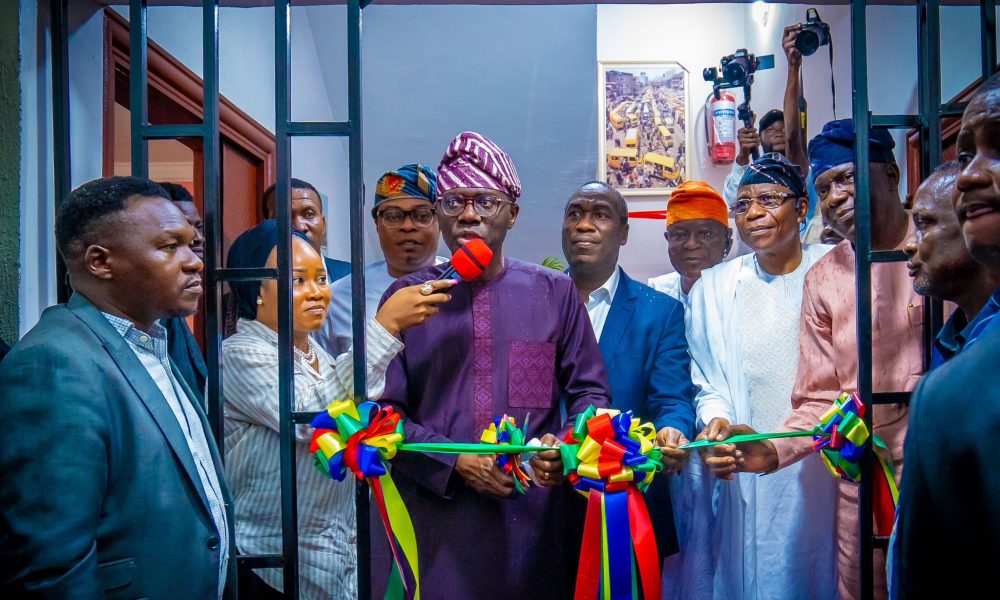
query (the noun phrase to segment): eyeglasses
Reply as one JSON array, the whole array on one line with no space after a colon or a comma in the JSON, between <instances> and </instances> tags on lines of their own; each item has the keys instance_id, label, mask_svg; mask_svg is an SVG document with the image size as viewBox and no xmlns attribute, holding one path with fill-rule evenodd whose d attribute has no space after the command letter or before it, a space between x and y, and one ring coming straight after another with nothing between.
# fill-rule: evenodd
<instances>
[{"instance_id":1,"label":"eyeglasses","mask_svg":"<svg viewBox=\"0 0 1000 600\"><path fill-rule=\"evenodd\" d=\"M481 193L473 196L455 193L440 196L438 201L443 213L449 216L457 216L463 213L467 205L471 202L475 213L481 217L491 217L497 214L503 203L515 204L513 202L493 194Z\"/></svg>"},{"instance_id":2,"label":"eyeglasses","mask_svg":"<svg viewBox=\"0 0 1000 600\"><path fill-rule=\"evenodd\" d=\"M754 202L766 210L773 210L778 208L787 200L795 197L795 195L790 193L785 193L771 192L748 198L739 198L729 206L731 212L738 215L747 213Z\"/></svg>"},{"instance_id":3,"label":"eyeglasses","mask_svg":"<svg viewBox=\"0 0 1000 600\"><path fill-rule=\"evenodd\" d=\"M421 228L425 228L432 224L436 215L436 211L433 207L427 206L419 206L415 208L407 211L393 207L387 208L377 213L378 217L387 228L392 229L397 229L402 227L407 217L410 218L415 226Z\"/></svg>"}]
</instances>

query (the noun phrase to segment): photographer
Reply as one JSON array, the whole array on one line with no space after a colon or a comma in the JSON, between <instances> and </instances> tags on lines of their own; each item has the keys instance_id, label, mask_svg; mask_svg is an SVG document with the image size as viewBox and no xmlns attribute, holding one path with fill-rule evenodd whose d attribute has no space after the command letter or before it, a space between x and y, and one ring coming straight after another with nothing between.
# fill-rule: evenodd
<instances>
[{"instance_id":1,"label":"photographer","mask_svg":"<svg viewBox=\"0 0 1000 600\"><path fill-rule=\"evenodd\" d=\"M802 54L796 47L796 40L802 28L802 23L786 27L783 32L782 45L788 66L786 84L783 102L784 114L785 154L789 161L800 166L804 177L808 176L810 167L805 145L805 133L801 125L801 113L799 107L799 100L802 96L801 76Z\"/></svg>"},{"instance_id":2,"label":"photographer","mask_svg":"<svg viewBox=\"0 0 1000 600\"><path fill-rule=\"evenodd\" d=\"M807 217L806 228L802 235L803 241L807 243L836 243L842 238L832 231L827 231L816 208L820 203L814 187L805 142L807 132L802 129L802 118L799 102L803 95L801 71L803 55L799 48L807 47L807 55L815 52L811 44L803 45L798 38L808 23L812 23L813 19L819 22L819 16L808 14L807 24L797 24L786 27L783 32L782 45L788 66L785 92L783 102L785 118L785 141L786 155L789 161L800 166L808 186L810 197L810 211ZM824 45L830 41L823 42L819 37L816 43ZM814 37L816 32L810 32Z\"/></svg>"},{"instance_id":3,"label":"photographer","mask_svg":"<svg viewBox=\"0 0 1000 600\"><path fill-rule=\"evenodd\" d=\"M732 204L736 199L739 184L751 161L751 153L760 146L765 154L775 152L786 155L786 126L784 120L784 113L778 109L771 109L760 119L759 128L749 127L742 127L738 131L739 152L734 162L730 173L725 180L723 196L727 204Z\"/></svg>"},{"instance_id":4,"label":"photographer","mask_svg":"<svg viewBox=\"0 0 1000 600\"><path fill-rule=\"evenodd\" d=\"M810 211L805 232L801 235L804 241L817 242L821 240L822 224L814 208L818 203L809 172L809 163L805 145L805 134L803 130L799 101L802 96L801 71L803 53L796 47L796 41L805 25L801 23L784 27L782 45L788 66L786 84L783 99L783 110L771 109L760 119L759 128L743 127L738 130L739 152L725 181L723 194L727 203L734 203L739 182L749 165L751 152L760 146L764 153L775 152L785 155L789 161L799 166L808 184L810 199Z\"/></svg>"}]
</instances>

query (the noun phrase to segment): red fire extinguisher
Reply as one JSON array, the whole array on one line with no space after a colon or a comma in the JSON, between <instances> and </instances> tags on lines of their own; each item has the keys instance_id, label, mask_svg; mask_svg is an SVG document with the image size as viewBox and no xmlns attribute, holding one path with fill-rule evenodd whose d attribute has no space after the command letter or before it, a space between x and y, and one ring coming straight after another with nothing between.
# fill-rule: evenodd
<instances>
[{"instance_id":1,"label":"red fire extinguisher","mask_svg":"<svg viewBox=\"0 0 1000 600\"><path fill-rule=\"evenodd\" d=\"M735 97L722 91L717 99L711 93L706 101L705 111L706 135L710 157L714 164L730 164L734 161L737 149L736 108L736 102Z\"/></svg>"}]
</instances>

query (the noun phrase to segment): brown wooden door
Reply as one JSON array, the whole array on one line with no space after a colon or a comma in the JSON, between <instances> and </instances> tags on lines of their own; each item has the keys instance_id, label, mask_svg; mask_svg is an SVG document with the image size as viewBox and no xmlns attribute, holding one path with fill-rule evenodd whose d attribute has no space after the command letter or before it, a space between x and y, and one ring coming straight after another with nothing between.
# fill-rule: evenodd
<instances>
[{"instance_id":1,"label":"brown wooden door","mask_svg":"<svg viewBox=\"0 0 1000 600\"><path fill-rule=\"evenodd\" d=\"M222 192L223 255L227 253L230 245L235 238L261 221L259 202L261 191L261 164L228 140L223 140L221 161L222 169Z\"/></svg>"}]
</instances>

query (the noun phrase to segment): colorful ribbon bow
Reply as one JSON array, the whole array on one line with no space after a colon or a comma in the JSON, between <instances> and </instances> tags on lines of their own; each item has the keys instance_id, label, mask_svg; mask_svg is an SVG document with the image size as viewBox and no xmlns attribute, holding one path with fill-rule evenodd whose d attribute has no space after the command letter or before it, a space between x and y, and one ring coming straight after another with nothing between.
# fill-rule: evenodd
<instances>
[{"instance_id":1,"label":"colorful ribbon bow","mask_svg":"<svg viewBox=\"0 0 1000 600\"><path fill-rule=\"evenodd\" d=\"M408 512L384 462L395 456L398 446L404 440L402 419L391 407L379 407L376 403L367 402L356 407L350 399L335 402L314 418L311 424L315 429L310 446L317 467L323 474L342 482L349 469L358 480L368 479L393 553L395 566L389 586L396 589L404 589L409 597L420 600L419 563L414 529ZM413 583L411 588L405 575L404 564L409 565ZM359 520L368 516L358 515Z\"/></svg>"},{"instance_id":2,"label":"colorful ribbon bow","mask_svg":"<svg viewBox=\"0 0 1000 600\"><path fill-rule=\"evenodd\" d=\"M368 402L356 407L350 399L335 402L314 418L311 424L315 429L310 446L310 452L314 453L317 468L335 480L342 481L349 469L358 480L380 477L388 473L383 461L394 457L398 446L403 440L403 424L399 415L391 407L381 408L375 403Z\"/></svg>"},{"instance_id":3,"label":"colorful ribbon bow","mask_svg":"<svg viewBox=\"0 0 1000 600\"><path fill-rule=\"evenodd\" d=\"M876 527L880 535L889 535L892 530L898 498L898 488L895 481L893 468L886 445L878 436L870 436L863 419L866 408L857 394L843 393L820 419L820 423L813 431L813 448L818 451L829 471L835 476L857 483L861 481L860 461L865 445L871 437L876 447L882 449L885 453L875 452L880 468L874 478L873 508Z\"/></svg>"},{"instance_id":4,"label":"colorful ribbon bow","mask_svg":"<svg viewBox=\"0 0 1000 600\"><path fill-rule=\"evenodd\" d=\"M575 592L576 600L593 599L598 589L603 600L634 598L636 583L633 567L633 551L645 599L660 598L660 562L649 514L641 492L647 488L655 473L663 468L661 454L654 444L656 432L652 424L633 418L631 411L622 412L614 409L596 409L592 405L576 417L572 431L568 432L560 449L565 472L576 490L588 499L583 539Z\"/></svg>"},{"instance_id":5,"label":"colorful ribbon bow","mask_svg":"<svg viewBox=\"0 0 1000 600\"><path fill-rule=\"evenodd\" d=\"M879 468L874 477L873 510L878 535L890 535L894 523L898 492L889 451L883 440L876 435L872 436L863 420L866 408L857 394L842 393L812 430L771 433L740 434L721 441L701 440L681 446L682 451L727 444L745 443L771 439L812 436L813 448L819 452L824 463L833 475L856 483L861 482L860 460L870 437L875 447Z\"/></svg>"},{"instance_id":6,"label":"colorful ribbon bow","mask_svg":"<svg viewBox=\"0 0 1000 600\"><path fill-rule=\"evenodd\" d=\"M504 446L522 446L525 442L525 434L523 430L517 427L516 420L512 417L505 415L495 419L481 436L481 441L486 444ZM521 454L497 453L496 460L499 468L513 477L516 490L521 494L525 493L530 484L530 478L521 466Z\"/></svg>"}]
</instances>

